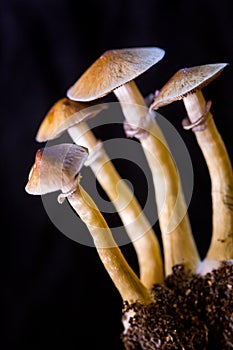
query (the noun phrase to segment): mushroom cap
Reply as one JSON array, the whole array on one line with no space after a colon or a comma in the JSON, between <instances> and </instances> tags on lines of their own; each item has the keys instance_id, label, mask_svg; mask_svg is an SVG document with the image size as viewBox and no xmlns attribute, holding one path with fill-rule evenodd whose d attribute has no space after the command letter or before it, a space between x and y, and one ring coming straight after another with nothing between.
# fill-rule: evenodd
<instances>
[{"instance_id":1,"label":"mushroom cap","mask_svg":"<svg viewBox=\"0 0 233 350\"><path fill-rule=\"evenodd\" d=\"M141 47L137 48L129 48L110 50L107 51L96 60L75 83L75 84L68 89L67 95L70 99L78 101L91 101L103 97L117 88L134 79L143 73L163 58L165 52L163 49L156 47Z\"/></svg>"},{"instance_id":2,"label":"mushroom cap","mask_svg":"<svg viewBox=\"0 0 233 350\"><path fill-rule=\"evenodd\" d=\"M88 150L81 146L74 144L65 144L56 145L39 149L36 154L34 163L29 174L28 182L25 189L29 194L40 195L60 190L65 193L73 189L75 179L80 171L88 156Z\"/></svg>"},{"instance_id":3,"label":"mushroom cap","mask_svg":"<svg viewBox=\"0 0 233 350\"><path fill-rule=\"evenodd\" d=\"M39 142L43 142L57 138L62 135L65 131L76 124L88 119L94 117L103 110L107 108L107 104L98 104L92 102L88 103L73 101L65 97L56 102L50 109L46 115L40 126L35 139Z\"/></svg>"},{"instance_id":4,"label":"mushroom cap","mask_svg":"<svg viewBox=\"0 0 233 350\"><path fill-rule=\"evenodd\" d=\"M157 109L174 101L180 100L188 94L196 91L201 89L207 85L219 75L228 64L229 63L219 63L215 64L209 64L197 66L189 68L184 68L177 71L160 90L154 99L149 109Z\"/></svg>"}]
</instances>

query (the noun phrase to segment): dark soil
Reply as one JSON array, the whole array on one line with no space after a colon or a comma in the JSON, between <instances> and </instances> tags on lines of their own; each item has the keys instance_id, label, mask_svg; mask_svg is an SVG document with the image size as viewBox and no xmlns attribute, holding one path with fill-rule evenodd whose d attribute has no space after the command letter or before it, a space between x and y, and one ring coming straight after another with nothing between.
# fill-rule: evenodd
<instances>
[{"instance_id":1,"label":"dark soil","mask_svg":"<svg viewBox=\"0 0 233 350\"><path fill-rule=\"evenodd\" d=\"M182 265L174 266L172 274L167 277L164 284L155 284L152 290L152 294L155 301L147 306L138 302L130 305L126 302L124 305L123 316L130 310L134 310L135 314L130 320L130 326L127 331L120 336L124 345L127 350L138 350L171 349L184 350L188 349L197 350L228 350L233 349L233 264L223 263L219 268L204 276L187 273Z\"/></svg>"}]
</instances>

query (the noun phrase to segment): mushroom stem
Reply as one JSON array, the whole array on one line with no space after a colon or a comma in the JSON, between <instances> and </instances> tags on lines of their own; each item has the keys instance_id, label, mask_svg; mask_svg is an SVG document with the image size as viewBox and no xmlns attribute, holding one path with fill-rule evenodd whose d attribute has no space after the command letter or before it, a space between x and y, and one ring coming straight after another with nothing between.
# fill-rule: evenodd
<instances>
[{"instance_id":1,"label":"mushroom stem","mask_svg":"<svg viewBox=\"0 0 233 350\"><path fill-rule=\"evenodd\" d=\"M166 275L171 274L173 265L183 263L186 268L194 272L199 264L200 260L194 239L192 233L185 202L183 195L178 172L175 166L171 153L161 130L156 121L149 117L148 109L141 94L134 81L132 81L114 90L116 96L121 104L123 112L127 121L133 129L142 128L147 132L146 137L139 138L151 171L155 189L156 200L159 216L159 220L164 248L165 270Z\"/></svg>"},{"instance_id":2,"label":"mushroom stem","mask_svg":"<svg viewBox=\"0 0 233 350\"><path fill-rule=\"evenodd\" d=\"M125 181L123 181L103 148L97 146L100 144L93 133L85 122L83 122L68 129L68 131L71 137L76 144L80 144L89 149L91 159L89 165L96 177L96 178L106 193L118 212L127 233L131 240L136 252L138 260L140 277L143 284L149 289L151 289L155 283L162 283L164 279L163 274L163 265L159 243L154 231L144 214L142 209L133 193Z\"/></svg>"},{"instance_id":3,"label":"mushroom stem","mask_svg":"<svg viewBox=\"0 0 233 350\"><path fill-rule=\"evenodd\" d=\"M119 248L116 244L105 220L92 199L83 188L79 183L77 189L66 198L82 220L86 225L92 237L98 253L102 262L119 292L123 300L126 300L131 303L137 300L147 303L151 302L152 300L150 293L127 263Z\"/></svg>"},{"instance_id":4,"label":"mushroom stem","mask_svg":"<svg viewBox=\"0 0 233 350\"><path fill-rule=\"evenodd\" d=\"M200 262L198 251L193 237L190 224L186 205L181 186L179 175L168 147L165 142L158 125L155 122L147 138L142 140L142 145L145 151L148 163L153 171L153 180L155 184L159 214L159 218L162 234L165 258L165 265L166 275L171 274L173 266L178 264L183 263L186 269L191 271L195 271Z\"/></svg>"},{"instance_id":5,"label":"mushroom stem","mask_svg":"<svg viewBox=\"0 0 233 350\"><path fill-rule=\"evenodd\" d=\"M131 124L133 128L142 127L141 122L144 121L145 117L145 108L146 106L145 101L134 80L131 81L119 87L113 91L119 101L120 102L123 113L127 121Z\"/></svg>"},{"instance_id":6,"label":"mushroom stem","mask_svg":"<svg viewBox=\"0 0 233 350\"><path fill-rule=\"evenodd\" d=\"M202 151L207 164L211 180L211 190L213 213L213 223L212 240L207 255L207 260L215 260L219 261L231 259L233 258L233 178L232 167L226 148L213 120L211 112L207 112L205 124L202 131L196 131L195 134L197 141ZM189 94L183 99L186 110L191 123L194 123L203 115L206 108L206 102L200 89L195 92L196 93Z\"/></svg>"}]
</instances>

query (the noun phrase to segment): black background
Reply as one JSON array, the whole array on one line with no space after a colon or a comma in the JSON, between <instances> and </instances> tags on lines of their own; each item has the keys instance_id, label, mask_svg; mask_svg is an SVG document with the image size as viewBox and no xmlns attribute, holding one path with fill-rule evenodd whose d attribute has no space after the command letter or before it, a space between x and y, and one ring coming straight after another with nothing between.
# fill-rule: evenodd
<instances>
[{"instance_id":1,"label":"black background","mask_svg":"<svg viewBox=\"0 0 233 350\"><path fill-rule=\"evenodd\" d=\"M8 1L2 0L1 5L1 58L1 188L1 312L3 319L0 342L1 349L18 349L21 345L25 349L61 348L66 349L123 349L119 337L121 330L121 298L107 274L94 248L86 247L69 239L57 230L48 218L39 197L27 195L24 189L36 150L41 146L34 139L41 122L51 105L66 94L67 88L107 49L142 46L158 46L165 50L165 58L135 81L144 96L158 89L180 68L209 63L226 62L230 63L218 79L203 90L205 97L212 100L212 110L216 124L225 142L231 158L233 153L232 145L233 57L233 0L211 1L154 0L136 1L123 0L75 1L68 0ZM174 124L186 143L192 159L195 177L193 194L189 212L194 235L202 258L207 251L211 232L211 209L209 176L201 153L191 132L183 132L180 122L185 115L183 104L178 102L163 108L160 112ZM125 166L118 171L134 183L139 200L143 199L144 194L140 185L140 177L132 174ZM122 248L129 262L137 272L138 266L132 246L128 245ZM121 130L111 128L111 138L121 134ZM106 140L106 131L98 130L98 136Z\"/></svg>"}]
</instances>

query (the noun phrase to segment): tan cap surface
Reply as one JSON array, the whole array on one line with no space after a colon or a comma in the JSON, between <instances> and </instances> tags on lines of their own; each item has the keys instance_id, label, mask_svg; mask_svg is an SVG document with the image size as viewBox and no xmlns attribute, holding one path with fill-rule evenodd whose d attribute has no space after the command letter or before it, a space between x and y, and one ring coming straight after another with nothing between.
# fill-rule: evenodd
<instances>
[{"instance_id":1,"label":"tan cap surface","mask_svg":"<svg viewBox=\"0 0 233 350\"><path fill-rule=\"evenodd\" d=\"M155 98L150 107L150 109L157 109L174 101L180 100L184 97L189 93L195 92L195 90L200 89L207 85L219 75L222 71L228 64L226 63L219 63L217 64L210 64L181 69L175 73L161 89Z\"/></svg>"},{"instance_id":2,"label":"tan cap surface","mask_svg":"<svg viewBox=\"0 0 233 350\"><path fill-rule=\"evenodd\" d=\"M165 51L156 47L144 47L140 48L130 48L111 50L107 51L94 62L84 73L71 88L67 91L67 95L70 99L78 101L89 101L103 97L115 89L136 78L163 58Z\"/></svg>"},{"instance_id":3,"label":"tan cap surface","mask_svg":"<svg viewBox=\"0 0 233 350\"><path fill-rule=\"evenodd\" d=\"M72 101L65 97L56 102L50 109L46 115L40 126L35 139L39 142L45 142L56 138L62 135L66 130L75 125L81 122L90 118L94 117L103 110L107 108L107 104L99 104L92 102L87 103L82 102Z\"/></svg>"},{"instance_id":4,"label":"tan cap surface","mask_svg":"<svg viewBox=\"0 0 233 350\"><path fill-rule=\"evenodd\" d=\"M30 194L37 195L41 195L60 190L67 192L73 188L74 181L82 167L88 156L88 152L86 148L73 144L62 144L58 145L42 148L37 151L34 164L31 169L25 190Z\"/></svg>"}]
</instances>

